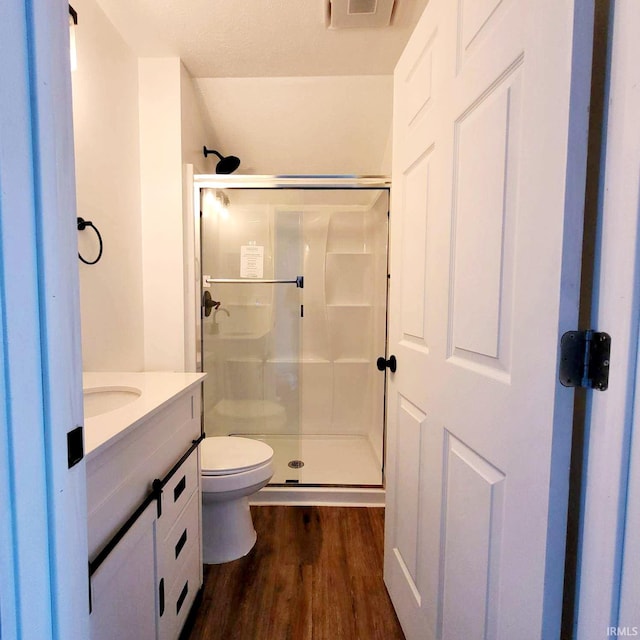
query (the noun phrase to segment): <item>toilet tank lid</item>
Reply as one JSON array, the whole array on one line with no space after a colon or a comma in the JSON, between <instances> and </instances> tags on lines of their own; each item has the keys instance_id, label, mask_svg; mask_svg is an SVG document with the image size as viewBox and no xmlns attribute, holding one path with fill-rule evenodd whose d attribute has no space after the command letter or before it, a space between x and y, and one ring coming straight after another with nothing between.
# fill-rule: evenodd
<instances>
[{"instance_id":1,"label":"toilet tank lid","mask_svg":"<svg viewBox=\"0 0 640 640\"><path fill-rule=\"evenodd\" d=\"M206 437L202 442L200 447L201 459L201 469L203 474L228 474L241 472L268 462L273 456L273 450L270 446L263 442L249 438L232 436L218 436L214 437Z\"/></svg>"}]
</instances>

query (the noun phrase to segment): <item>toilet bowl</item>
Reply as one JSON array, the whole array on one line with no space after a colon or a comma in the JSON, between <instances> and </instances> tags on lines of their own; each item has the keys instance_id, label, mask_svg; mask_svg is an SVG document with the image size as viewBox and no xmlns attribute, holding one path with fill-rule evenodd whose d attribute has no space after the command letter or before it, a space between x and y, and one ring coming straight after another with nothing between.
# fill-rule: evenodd
<instances>
[{"instance_id":1,"label":"toilet bowl","mask_svg":"<svg viewBox=\"0 0 640 640\"><path fill-rule=\"evenodd\" d=\"M249 505L249 497L267 484L273 474L273 449L265 443L253 439L230 436L206 437L202 442L200 448L202 492L202 520L203 560L205 564L217 564L237 559L247 554L254 546L257 536L252 522Z\"/></svg>"}]
</instances>

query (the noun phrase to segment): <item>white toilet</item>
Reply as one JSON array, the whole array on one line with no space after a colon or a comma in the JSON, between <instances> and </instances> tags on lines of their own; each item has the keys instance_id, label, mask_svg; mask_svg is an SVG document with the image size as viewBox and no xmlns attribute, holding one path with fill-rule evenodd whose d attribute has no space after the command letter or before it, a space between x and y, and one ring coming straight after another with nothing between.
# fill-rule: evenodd
<instances>
[{"instance_id":1,"label":"white toilet","mask_svg":"<svg viewBox=\"0 0 640 640\"><path fill-rule=\"evenodd\" d=\"M248 497L258 491L268 483L273 474L273 449L266 443L248 438L229 436L207 437L202 441L200 449L203 510L202 517L203 561L207 564L217 564L237 559L247 554L253 547L257 537L251 518Z\"/></svg>"}]
</instances>

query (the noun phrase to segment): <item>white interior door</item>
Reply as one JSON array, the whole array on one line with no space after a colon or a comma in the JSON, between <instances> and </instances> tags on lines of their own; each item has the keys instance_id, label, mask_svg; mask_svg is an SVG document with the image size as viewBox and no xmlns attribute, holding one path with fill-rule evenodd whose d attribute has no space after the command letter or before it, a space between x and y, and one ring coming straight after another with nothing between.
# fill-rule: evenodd
<instances>
[{"instance_id":1,"label":"white interior door","mask_svg":"<svg viewBox=\"0 0 640 640\"><path fill-rule=\"evenodd\" d=\"M573 392L557 383L559 335L576 327L591 53L592 1L488 0L431 0L395 70L393 186L391 213L391 281L390 352L397 356L398 369L389 382L387 465L387 518L385 542L385 580L407 638L471 639L476 638L559 638Z\"/></svg>"},{"instance_id":2,"label":"white interior door","mask_svg":"<svg viewBox=\"0 0 640 640\"><path fill-rule=\"evenodd\" d=\"M82 396L79 299L69 44L68 3L61 0L31 3L1 0L0 11L0 449L0 638L86 640L89 636L85 472L84 460L70 467L66 435L82 424Z\"/></svg>"}]
</instances>

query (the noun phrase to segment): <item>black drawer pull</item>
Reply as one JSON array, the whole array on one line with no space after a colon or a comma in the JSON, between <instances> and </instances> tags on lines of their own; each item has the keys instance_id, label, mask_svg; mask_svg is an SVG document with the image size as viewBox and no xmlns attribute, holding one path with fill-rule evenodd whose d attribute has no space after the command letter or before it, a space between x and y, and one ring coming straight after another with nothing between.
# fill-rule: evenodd
<instances>
[{"instance_id":1,"label":"black drawer pull","mask_svg":"<svg viewBox=\"0 0 640 640\"><path fill-rule=\"evenodd\" d=\"M186 488L186 476L183 476L174 489L174 502L178 502L177 501Z\"/></svg>"},{"instance_id":2,"label":"black drawer pull","mask_svg":"<svg viewBox=\"0 0 640 640\"><path fill-rule=\"evenodd\" d=\"M188 580L185 584L179 597L176 604L176 615L178 615L188 593Z\"/></svg>"},{"instance_id":3,"label":"black drawer pull","mask_svg":"<svg viewBox=\"0 0 640 640\"><path fill-rule=\"evenodd\" d=\"M165 606L164 580L162 577L159 584L159 612L160 618L164 614Z\"/></svg>"},{"instance_id":4,"label":"black drawer pull","mask_svg":"<svg viewBox=\"0 0 640 640\"><path fill-rule=\"evenodd\" d=\"M185 528L184 532L183 532L178 541L175 547L175 558L177 559L179 556L187 541L187 529Z\"/></svg>"}]
</instances>

